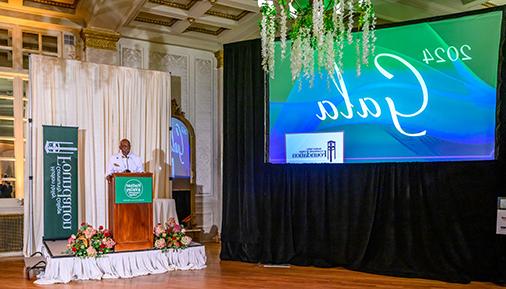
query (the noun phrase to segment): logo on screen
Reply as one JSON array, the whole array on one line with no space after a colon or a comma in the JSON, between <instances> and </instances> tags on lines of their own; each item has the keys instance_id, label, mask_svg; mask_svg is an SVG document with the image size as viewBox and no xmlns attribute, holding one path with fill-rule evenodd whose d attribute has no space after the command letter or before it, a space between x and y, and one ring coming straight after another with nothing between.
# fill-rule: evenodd
<instances>
[{"instance_id":1,"label":"logo on screen","mask_svg":"<svg viewBox=\"0 0 506 289\"><path fill-rule=\"evenodd\" d=\"M334 141L328 141L327 144L327 159L332 163L336 158L336 142Z\"/></svg>"}]
</instances>

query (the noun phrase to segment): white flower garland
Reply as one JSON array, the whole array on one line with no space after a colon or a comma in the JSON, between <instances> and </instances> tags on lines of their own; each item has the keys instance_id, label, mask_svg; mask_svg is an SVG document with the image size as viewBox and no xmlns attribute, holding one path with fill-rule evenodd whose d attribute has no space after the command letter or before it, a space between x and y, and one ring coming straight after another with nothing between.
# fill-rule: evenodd
<instances>
[{"instance_id":1,"label":"white flower garland","mask_svg":"<svg viewBox=\"0 0 506 289\"><path fill-rule=\"evenodd\" d=\"M262 64L263 70L267 72L268 70L267 64L268 58L268 53L267 44L268 46L267 33L268 28L267 25L267 21L268 17L264 15L262 15L261 22L261 28L260 32L261 36L261 40L262 48L261 46Z\"/></svg>"},{"instance_id":2,"label":"white flower garland","mask_svg":"<svg viewBox=\"0 0 506 289\"><path fill-rule=\"evenodd\" d=\"M269 12L262 14L261 25L261 32L262 46L261 50L262 58L262 64L263 70L269 74L271 78L274 78L274 70L275 60L274 56L275 52L276 21L274 4L270 2L264 2L262 9L265 9Z\"/></svg>"},{"instance_id":3,"label":"white flower garland","mask_svg":"<svg viewBox=\"0 0 506 289\"><path fill-rule=\"evenodd\" d=\"M355 0L348 0L348 29L347 34L348 44L351 45L353 41L353 37L352 32L354 25L354 4Z\"/></svg>"},{"instance_id":4,"label":"white flower garland","mask_svg":"<svg viewBox=\"0 0 506 289\"><path fill-rule=\"evenodd\" d=\"M268 46L267 46L269 58L268 56L268 71L271 78L274 79L275 74L274 76L275 52L275 45L276 27L275 16L270 16L269 19L268 29L267 34Z\"/></svg>"},{"instance_id":5,"label":"white flower garland","mask_svg":"<svg viewBox=\"0 0 506 289\"><path fill-rule=\"evenodd\" d=\"M313 8L312 12L313 26L313 35L316 39L317 46L320 47L323 45L325 31L324 30L324 13L323 0L313 0Z\"/></svg>"},{"instance_id":6,"label":"white flower garland","mask_svg":"<svg viewBox=\"0 0 506 289\"><path fill-rule=\"evenodd\" d=\"M286 45L287 31L287 15L284 4L283 6L282 4L280 7L280 31L281 51L281 59L285 58L287 43Z\"/></svg>"},{"instance_id":7,"label":"white flower garland","mask_svg":"<svg viewBox=\"0 0 506 289\"><path fill-rule=\"evenodd\" d=\"M340 1L337 8L338 18L338 23L336 32L338 37L337 36L338 42L338 66L342 71L343 65L345 34L346 33L344 21L345 17L345 0L340 0Z\"/></svg>"},{"instance_id":8,"label":"white flower garland","mask_svg":"<svg viewBox=\"0 0 506 289\"><path fill-rule=\"evenodd\" d=\"M304 78L310 81L310 85L312 86L314 78L314 50L311 46L311 38L309 37L310 33L309 28L302 28L300 32L301 43L302 69L303 74Z\"/></svg>"},{"instance_id":9,"label":"white flower garland","mask_svg":"<svg viewBox=\"0 0 506 289\"><path fill-rule=\"evenodd\" d=\"M293 40L291 52L291 59L290 57L291 65L292 81L295 81L299 76L301 72L302 66L302 46L301 39L302 38L298 37L294 40Z\"/></svg>"},{"instance_id":10,"label":"white flower garland","mask_svg":"<svg viewBox=\"0 0 506 289\"><path fill-rule=\"evenodd\" d=\"M325 56L324 63L320 65L323 66L329 75L333 74L333 71L335 59L335 49L334 44L335 46L334 36L332 32L326 32L323 47L323 51L325 52Z\"/></svg>"},{"instance_id":11,"label":"white flower garland","mask_svg":"<svg viewBox=\"0 0 506 289\"><path fill-rule=\"evenodd\" d=\"M290 55L292 80L295 81L301 74L304 79L309 80L312 86L314 78L314 66L316 53L319 68L332 74L336 65L342 72L345 45L346 41L350 45L355 41L357 74L361 74L361 64L368 65L370 56L375 54L376 33L375 35L376 18L371 0L334 0L333 7L328 7L329 11L325 11L325 0L312 0L311 10L304 10L311 15L304 14L300 17L307 17L312 16L310 25L298 19L297 11L291 0L278 0L276 5L274 0L259 0L262 10L261 27L260 32L262 43L262 68L274 79L275 58L274 54L276 30L279 23L281 59L285 59L288 48ZM295 19L295 26L298 33L292 41L291 47L287 47L288 22L290 12L290 19ZM362 33L362 37L353 37L352 33L357 15L359 15Z\"/></svg>"}]
</instances>

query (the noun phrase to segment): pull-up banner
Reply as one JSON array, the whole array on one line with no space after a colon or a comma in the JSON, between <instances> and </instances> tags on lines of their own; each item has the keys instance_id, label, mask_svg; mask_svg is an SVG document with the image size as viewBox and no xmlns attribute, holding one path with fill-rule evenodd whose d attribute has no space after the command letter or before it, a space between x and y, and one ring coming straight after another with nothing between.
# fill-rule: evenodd
<instances>
[{"instance_id":1,"label":"pull-up banner","mask_svg":"<svg viewBox=\"0 0 506 289\"><path fill-rule=\"evenodd\" d=\"M49 126L43 126L43 138L44 150L43 154L44 168L44 239L60 239L67 238L77 231L78 222L77 218L78 208L78 196L77 192L78 184L78 127Z\"/></svg>"}]
</instances>

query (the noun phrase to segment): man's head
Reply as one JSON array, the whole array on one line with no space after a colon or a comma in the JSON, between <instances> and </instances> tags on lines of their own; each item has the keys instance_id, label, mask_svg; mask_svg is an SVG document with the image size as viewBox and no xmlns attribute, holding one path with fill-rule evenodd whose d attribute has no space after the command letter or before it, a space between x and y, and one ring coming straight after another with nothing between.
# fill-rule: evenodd
<instances>
[{"instance_id":1,"label":"man's head","mask_svg":"<svg viewBox=\"0 0 506 289\"><path fill-rule=\"evenodd\" d=\"M119 148L120 150L124 156L128 156L128 155L130 152L131 147L130 142L128 139L123 139L120 141Z\"/></svg>"}]
</instances>

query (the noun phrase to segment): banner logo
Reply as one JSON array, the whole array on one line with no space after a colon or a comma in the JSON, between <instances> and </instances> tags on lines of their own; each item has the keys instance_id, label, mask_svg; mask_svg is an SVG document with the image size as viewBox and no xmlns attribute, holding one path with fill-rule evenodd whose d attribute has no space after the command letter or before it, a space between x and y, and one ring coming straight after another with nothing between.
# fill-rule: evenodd
<instances>
[{"instance_id":1,"label":"banner logo","mask_svg":"<svg viewBox=\"0 0 506 289\"><path fill-rule=\"evenodd\" d=\"M77 147L73 146L74 144L73 142L53 141L46 141L45 148L45 152L48 154L73 154L77 151Z\"/></svg>"}]
</instances>

